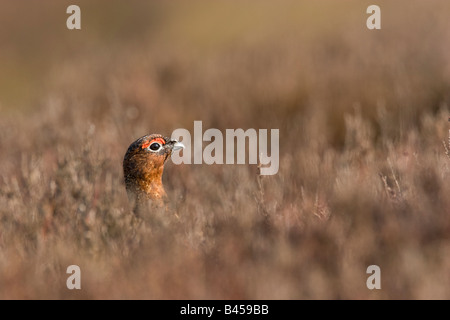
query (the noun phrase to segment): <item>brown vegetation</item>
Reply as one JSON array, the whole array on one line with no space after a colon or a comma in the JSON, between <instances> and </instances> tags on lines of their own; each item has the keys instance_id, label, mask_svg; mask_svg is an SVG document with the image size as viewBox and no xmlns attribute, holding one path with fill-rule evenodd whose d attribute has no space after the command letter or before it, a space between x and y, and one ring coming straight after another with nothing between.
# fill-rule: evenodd
<instances>
[{"instance_id":1,"label":"brown vegetation","mask_svg":"<svg viewBox=\"0 0 450 320\"><path fill-rule=\"evenodd\" d=\"M444 1L408 1L408 6L382 1L382 30L370 32L365 26L367 5L360 1L284 2L192 2L167 5L136 2L87 2L79 1L83 16L81 32L65 30L65 4L19 4L3 1L0 19L11 27L0 30L0 116L0 298L103 299L133 298L144 299L450 299L450 170L448 121L450 100L449 5ZM129 206L123 181L122 158L131 141L153 131L168 135L176 128L193 129L193 120L203 120L203 128L280 128L280 170L276 176L259 176L257 165L176 165L168 163L162 180L171 201L169 214L156 217L154 223L146 225L134 218ZM66 267L73 264L81 266L82 290L66 289ZM366 268L373 263L381 267L382 290L368 290ZM10 18L20 13L22 20Z\"/></svg>"}]
</instances>

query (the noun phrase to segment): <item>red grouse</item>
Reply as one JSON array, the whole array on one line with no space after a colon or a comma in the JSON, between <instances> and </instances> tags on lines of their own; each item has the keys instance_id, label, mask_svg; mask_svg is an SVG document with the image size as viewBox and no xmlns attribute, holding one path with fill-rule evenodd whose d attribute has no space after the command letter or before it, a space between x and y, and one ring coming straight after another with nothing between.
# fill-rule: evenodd
<instances>
[{"instance_id":1,"label":"red grouse","mask_svg":"<svg viewBox=\"0 0 450 320\"><path fill-rule=\"evenodd\" d=\"M162 176L165 162L171 155L173 151L184 148L184 145L176 140L171 139L158 134L149 134L138 139L130 145L124 157L123 166L125 184L129 199L136 214L143 204L149 203L154 206L161 206L166 195L162 182Z\"/></svg>"}]
</instances>

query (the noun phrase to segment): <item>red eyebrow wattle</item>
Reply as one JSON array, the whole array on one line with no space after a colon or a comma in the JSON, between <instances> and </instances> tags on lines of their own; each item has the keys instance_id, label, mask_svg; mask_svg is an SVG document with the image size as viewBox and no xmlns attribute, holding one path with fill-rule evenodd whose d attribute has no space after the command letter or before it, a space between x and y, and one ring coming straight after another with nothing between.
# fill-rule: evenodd
<instances>
[{"instance_id":1,"label":"red eyebrow wattle","mask_svg":"<svg viewBox=\"0 0 450 320\"><path fill-rule=\"evenodd\" d=\"M162 144L160 145L164 145L166 143L164 139L162 138L157 138L153 139L149 141L147 141L142 144L142 148L144 149L150 146L151 144L156 142Z\"/></svg>"}]
</instances>

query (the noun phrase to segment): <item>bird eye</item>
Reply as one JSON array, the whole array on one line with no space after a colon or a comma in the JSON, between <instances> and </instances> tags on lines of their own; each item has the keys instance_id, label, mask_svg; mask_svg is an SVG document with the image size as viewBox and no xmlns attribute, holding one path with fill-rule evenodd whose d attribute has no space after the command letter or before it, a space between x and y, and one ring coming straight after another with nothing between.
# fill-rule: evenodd
<instances>
[{"instance_id":1,"label":"bird eye","mask_svg":"<svg viewBox=\"0 0 450 320\"><path fill-rule=\"evenodd\" d=\"M152 143L149 148L151 149L149 150L155 151L159 150L161 147L162 146L158 143Z\"/></svg>"}]
</instances>

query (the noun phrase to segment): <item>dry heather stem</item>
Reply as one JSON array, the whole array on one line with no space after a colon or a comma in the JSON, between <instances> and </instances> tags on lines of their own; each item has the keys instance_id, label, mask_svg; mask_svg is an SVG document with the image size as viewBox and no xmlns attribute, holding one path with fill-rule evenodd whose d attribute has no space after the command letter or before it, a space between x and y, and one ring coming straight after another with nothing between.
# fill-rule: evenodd
<instances>
[{"instance_id":1,"label":"dry heather stem","mask_svg":"<svg viewBox=\"0 0 450 320\"><path fill-rule=\"evenodd\" d=\"M448 142L447 144L444 140L443 143L443 144L445 151L445 153L450 160L450 129L449 132ZM449 120L450 122L450 117Z\"/></svg>"},{"instance_id":2,"label":"dry heather stem","mask_svg":"<svg viewBox=\"0 0 450 320\"><path fill-rule=\"evenodd\" d=\"M258 208L264 217L264 218L268 218L268 212L266 207L263 183L262 181L264 177L261 173L261 169L262 165L258 160L258 164L257 169L258 167L257 177L258 191L257 200Z\"/></svg>"},{"instance_id":3,"label":"dry heather stem","mask_svg":"<svg viewBox=\"0 0 450 320\"><path fill-rule=\"evenodd\" d=\"M388 181L388 177L384 175L380 172L379 175L382 180L386 194L387 194L388 198L395 202L404 200L403 199L403 192L392 164L390 160L390 159L387 160L391 171L392 178L394 181L397 191L390 186L389 185Z\"/></svg>"}]
</instances>

